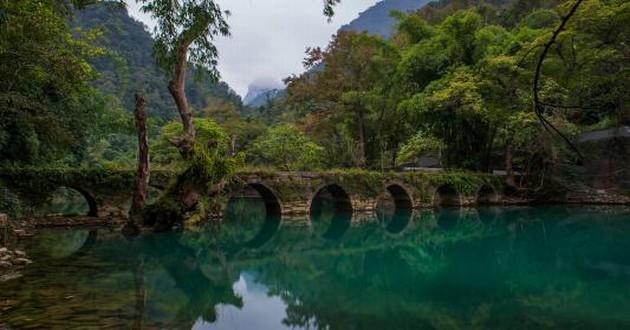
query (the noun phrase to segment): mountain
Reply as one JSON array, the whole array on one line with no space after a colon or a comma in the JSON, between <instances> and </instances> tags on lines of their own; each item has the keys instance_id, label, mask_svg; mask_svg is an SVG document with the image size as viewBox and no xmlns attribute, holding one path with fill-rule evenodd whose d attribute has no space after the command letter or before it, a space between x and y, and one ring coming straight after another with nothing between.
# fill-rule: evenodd
<instances>
[{"instance_id":1,"label":"mountain","mask_svg":"<svg viewBox=\"0 0 630 330\"><path fill-rule=\"evenodd\" d=\"M95 58L91 63L100 76L95 83L97 88L107 94L114 94L119 98L124 108L133 110L134 102L134 93L145 91L147 98L147 109L150 116L156 117L165 122L176 117L175 104L167 88L169 78L163 71L158 68L152 54L153 40L143 23L137 21L128 15L127 9L105 3L91 6L77 12L72 25L83 30L94 29L100 29L104 36L97 42L113 54ZM190 105L196 111L200 111L214 99L227 100L236 105L238 109L242 108L241 98L224 82L215 83L206 78L195 79L196 73L191 71L188 76L186 90Z\"/></svg>"},{"instance_id":2,"label":"mountain","mask_svg":"<svg viewBox=\"0 0 630 330\"><path fill-rule=\"evenodd\" d=\"M267 105L269 102L282 97L286 95L285 89L281 88L272 88L263 90L256 94L246 101L244 101L244 104L249 107L255 107L255 108Z\"/></svg>"},{"instance_id":3,"label":"mountain","mask_svg":"<svg viewBox=\"0 0 630 330\"><path fill-rule=\"evenodd\" d=\"M249 85L247 94L243 99L243 105L250 107L258 107L266 105L269 101L275 99L279 97L283 94L283 88L276 82L272 80L261 79Z\"/></svg>"},{"instance_id":4,"label":"mountain","mask_svg":"<svg viewBox=\"0 0 630 330\"><path fill-rule=\"evenodd\" d=\"M345 31L354 31L361 32L366 31L371 34L379 35L387 39L393 36L395 21L390 15L390 11L397 11L404 12L415 11L432 1L428 0L384 0L377 3L363 12L355 19L349 23L341 27L340 30Z\"/></svg>"}]
</instances>

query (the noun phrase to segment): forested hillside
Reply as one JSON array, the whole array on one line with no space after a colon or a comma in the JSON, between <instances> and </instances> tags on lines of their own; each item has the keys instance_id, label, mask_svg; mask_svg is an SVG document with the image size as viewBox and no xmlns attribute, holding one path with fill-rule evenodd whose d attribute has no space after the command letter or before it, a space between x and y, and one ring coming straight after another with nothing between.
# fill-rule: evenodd
<instances>
[{"instance_id":1,"label":"forested hillside","mask_svg":"<svg viewBox=\"0 0 630 330\"><path fill-rule=\"evenodd\" d=\"M90 60L99 76L95 83L97 88L107 94L114 94L120 99L125 109L133 109L134 94L143 91L147 94L148 112L163 121L174 119L177 114L174 110L175 105L172 98L167 89L168 78L166 74L158 68L152 52L153 46L153 39L142 23L135 20L129 16L125 8L103 4L90 6L77 12L72 25L85 30L99 29L103 36L97 40L97 44L102 46L108 50L110 54ZM192 107L198 111L204 109L208 104L222 100L232 103L238 108L242 107L240 97L232 91L225 82L215 83L207 77L202 76L188 82L187 91L188 97ZM189 76L194 77L195 73L190 71Z\"/></svg>"}]
</instances>

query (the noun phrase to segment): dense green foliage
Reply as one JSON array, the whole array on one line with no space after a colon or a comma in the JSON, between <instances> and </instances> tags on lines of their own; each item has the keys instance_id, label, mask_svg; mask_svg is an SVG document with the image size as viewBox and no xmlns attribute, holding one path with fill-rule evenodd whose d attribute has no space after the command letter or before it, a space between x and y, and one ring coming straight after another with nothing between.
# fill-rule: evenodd
<instances>
[{"instance_id":1,"label":"dense green foliage","mask_svg":"<svg viewBox=\"0 0 630 330\"><path fill-rule=\"evenodd\" d=\"M99 124L105 111L105 97L88 84L95 73L87 62L88 58L102 54L104 49L93 46L94 35L88 32L72 35L65 20L58 12L61 8L56 5L57 1L3 1L0 19L0 93L0 163L38 164L56 162L76 163L85 156L87 143L99 135Z\"/></svg>"},{"instance_id":2,"label":"dense green foliage","mask_svg":"<svg viewBox=\"0 0 630 330\"><path fill-rule=\"evenodd\" d=\"M290 124L284 124L267 129L267 132L260 136L255 140L251 149L252 156L260 163L272 165L286 171L297 170L311 170L316 169L320 166L324 153L324 149L320 146L314 143L302 132L296 127Z\"/></svg>"},{"instance_id":3,"label":"dense green foliage","mask_svg":"<svg viewBox=\"0 0 630 330\"><path fill-rule=\"evenodd\" d=\"M488 170L497 168L516 169L535 179L549 170L558 175L576 161L576 156L553 134L544 129L535 118L532 97L532 83L539 53L574 1L442 1L410 14L395 14L398 19L398 33L390 41L351 32L340 32L326 49L309 50L305 62L308 68L322 64L322 69L289 78L286 102L287 111L299 114L291 117L313 137L315 142L327 147L334 156L325 158L328 166L362 166L362 148L368 168L391 167L427 154L441 154L441 163L448 167ZM561 34L543 63L541 95L545 118L567 136L572 137L592 126L621 125L628 122L628 75L626 63L630 52L623 40L627 40L630 7L623 0L586 1Z\"/></svg>"},{"instance_id":4,"label":"dense green foliage","mask_svg":"<svg viewBox=\"0 0 630 330\"><path fill-rule=\"evenodd\" d=\"M4 74L0 78L0 117L0 162L4 166L49 164L96 167L133 167L137 145L132 117L129 112L133 107L133 94L144 92L147 100L150 119L150 136L158 141L159 126L175 117L174 103L166 87L168 81L164 72L159 69L152 54L153 40L142 24L129 17L125 9L113 3L93 4L84 1L76 3L69 20L69 10L55 1L2 2L2 31L0 35L0 65ZM193 108L200 113L209 106L214 107L219 104L239 111L242 105L239 97L223 82L214 84L210 79L202 77L198 80L191 80L187 92Z\"/></svg>"}]
</instances>

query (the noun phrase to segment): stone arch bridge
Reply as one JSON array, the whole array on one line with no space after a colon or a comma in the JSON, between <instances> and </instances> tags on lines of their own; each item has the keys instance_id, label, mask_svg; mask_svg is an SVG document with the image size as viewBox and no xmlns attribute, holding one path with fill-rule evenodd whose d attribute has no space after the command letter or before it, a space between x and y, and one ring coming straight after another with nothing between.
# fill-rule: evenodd
<instances>
[{"instance_id":1,"label":"stone arch bridge","mask_svg":"<svg viewBox=\"0 0 630 330\"><path fill-rule=\"evenodd\" d=\"M240 172L233 183L225 190L224 197L243 196L245 191L256 191L265 203L267 215L276 216L309 213L318 207L319 200L324 199L337 211L349 212L374 210L379 201L386 197L393 201L396 210L410 210L435 206L472 206L478 204L492 204L501 203L502 198L500 178L487 174L466 172L376 172L357 170L318 172ZM17 170L0 170L0 179L5 186L32 205L41 205L47 201L55 190L61 187L73 189L82 194L89 206L88 216L107 217L126 217L132 195L135 172L126 170L72 169L65 170L53 169L21 169ZM151 172L150 187L157 191L163 190L175 176L175 172L157 170Z\"/></svg>"}]
</instances>

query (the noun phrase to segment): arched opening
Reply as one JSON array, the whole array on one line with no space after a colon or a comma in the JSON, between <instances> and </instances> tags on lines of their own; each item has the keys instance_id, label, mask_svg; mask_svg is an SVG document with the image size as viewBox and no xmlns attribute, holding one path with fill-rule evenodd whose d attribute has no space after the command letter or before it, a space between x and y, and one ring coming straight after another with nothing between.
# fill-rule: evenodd
<instances>
[{"instance_id":1,"label":"arched opening","mask_svg":"<svg viewBox=\"0 0 630 330\"><path fill-rule=\"evenodd\" d=\"M378 199L376 207L376 214L378 219L384 226L388 232L396 234L401 232L410 224L413 211L413 203L409 193L401 186L397 184L392 184L387 187L387 193Z\"/></svg>"},{"instance_id":2,"label":"arched opening","mask_svg":"<svg viewBox=\"0 0 630 330\"><path fill-rule=\"evenodd\" d=\"M319 189L311 201L310 212L312 224L316 233L323 232L322 237L328 239L336 239L341 237L347 230L350 226L352 215L352 205L350 197L339 185L331 184Z\"/></svg>"},{"instance_id":3,"label":"arched opening","mask_svg":"<svg viewBox=\"0 0 630 330\"><path fill-rule=\"evenodd\" d=\"M62 186L57 189L51 194L43 208L42 213L49 216L56 215L68 216L75 215L84 215L96 217L98 214L97 204L93 196L85 190L80 188Z\"/></svg>"},{"instance_id":4,"label":"arched opening","mask_svg":"<svg viewBox=\"0 0 630 330\"><path fill-rule=\"evenodd\" d=\"M478 190L477 194L477 198L476 200L477 204L488 205L493 204L497 204L499 201L498 195L494 189L494 188L488 185L484 185Z\"/></svg>"},{"instance_id":5,"label":"arched opening","mask_svg":"<svg viewBox=\"0 0 630 330\"><path fill-rule=\"evenodd\" d=\"M451 184L447 184L439 187L434 194L433 203L434 206L459 206L461 205L459 193L457 191Z\"/></svg>"},{"instance_id":6,"label":"arched opening","mask_svg":"<svg viewBox=\"0 0 630 330\"><path fill-rule=\"evenodd\" d=\"M160 198L164 191L164 189L153 186L148 186L147 189L146 203L147 205L151 205L153 204Z\"/></svg>"},{"instance_id":7,"label":"arched opening","mask_svg":"<svg viewBox=\"0 0 630 330\"><path fill-rule=\"evenodd\" d=\"M268 187L259 183L251 183L243 187L243 189L233 192L228 201L225 214L226 224L222 229L224 237L228 236L236 242L241 242L244 246L253 248L261 246L273 238L280 226L281 222L281 207L280 202L275 193Z\"/></svg>"}]
</instances>

